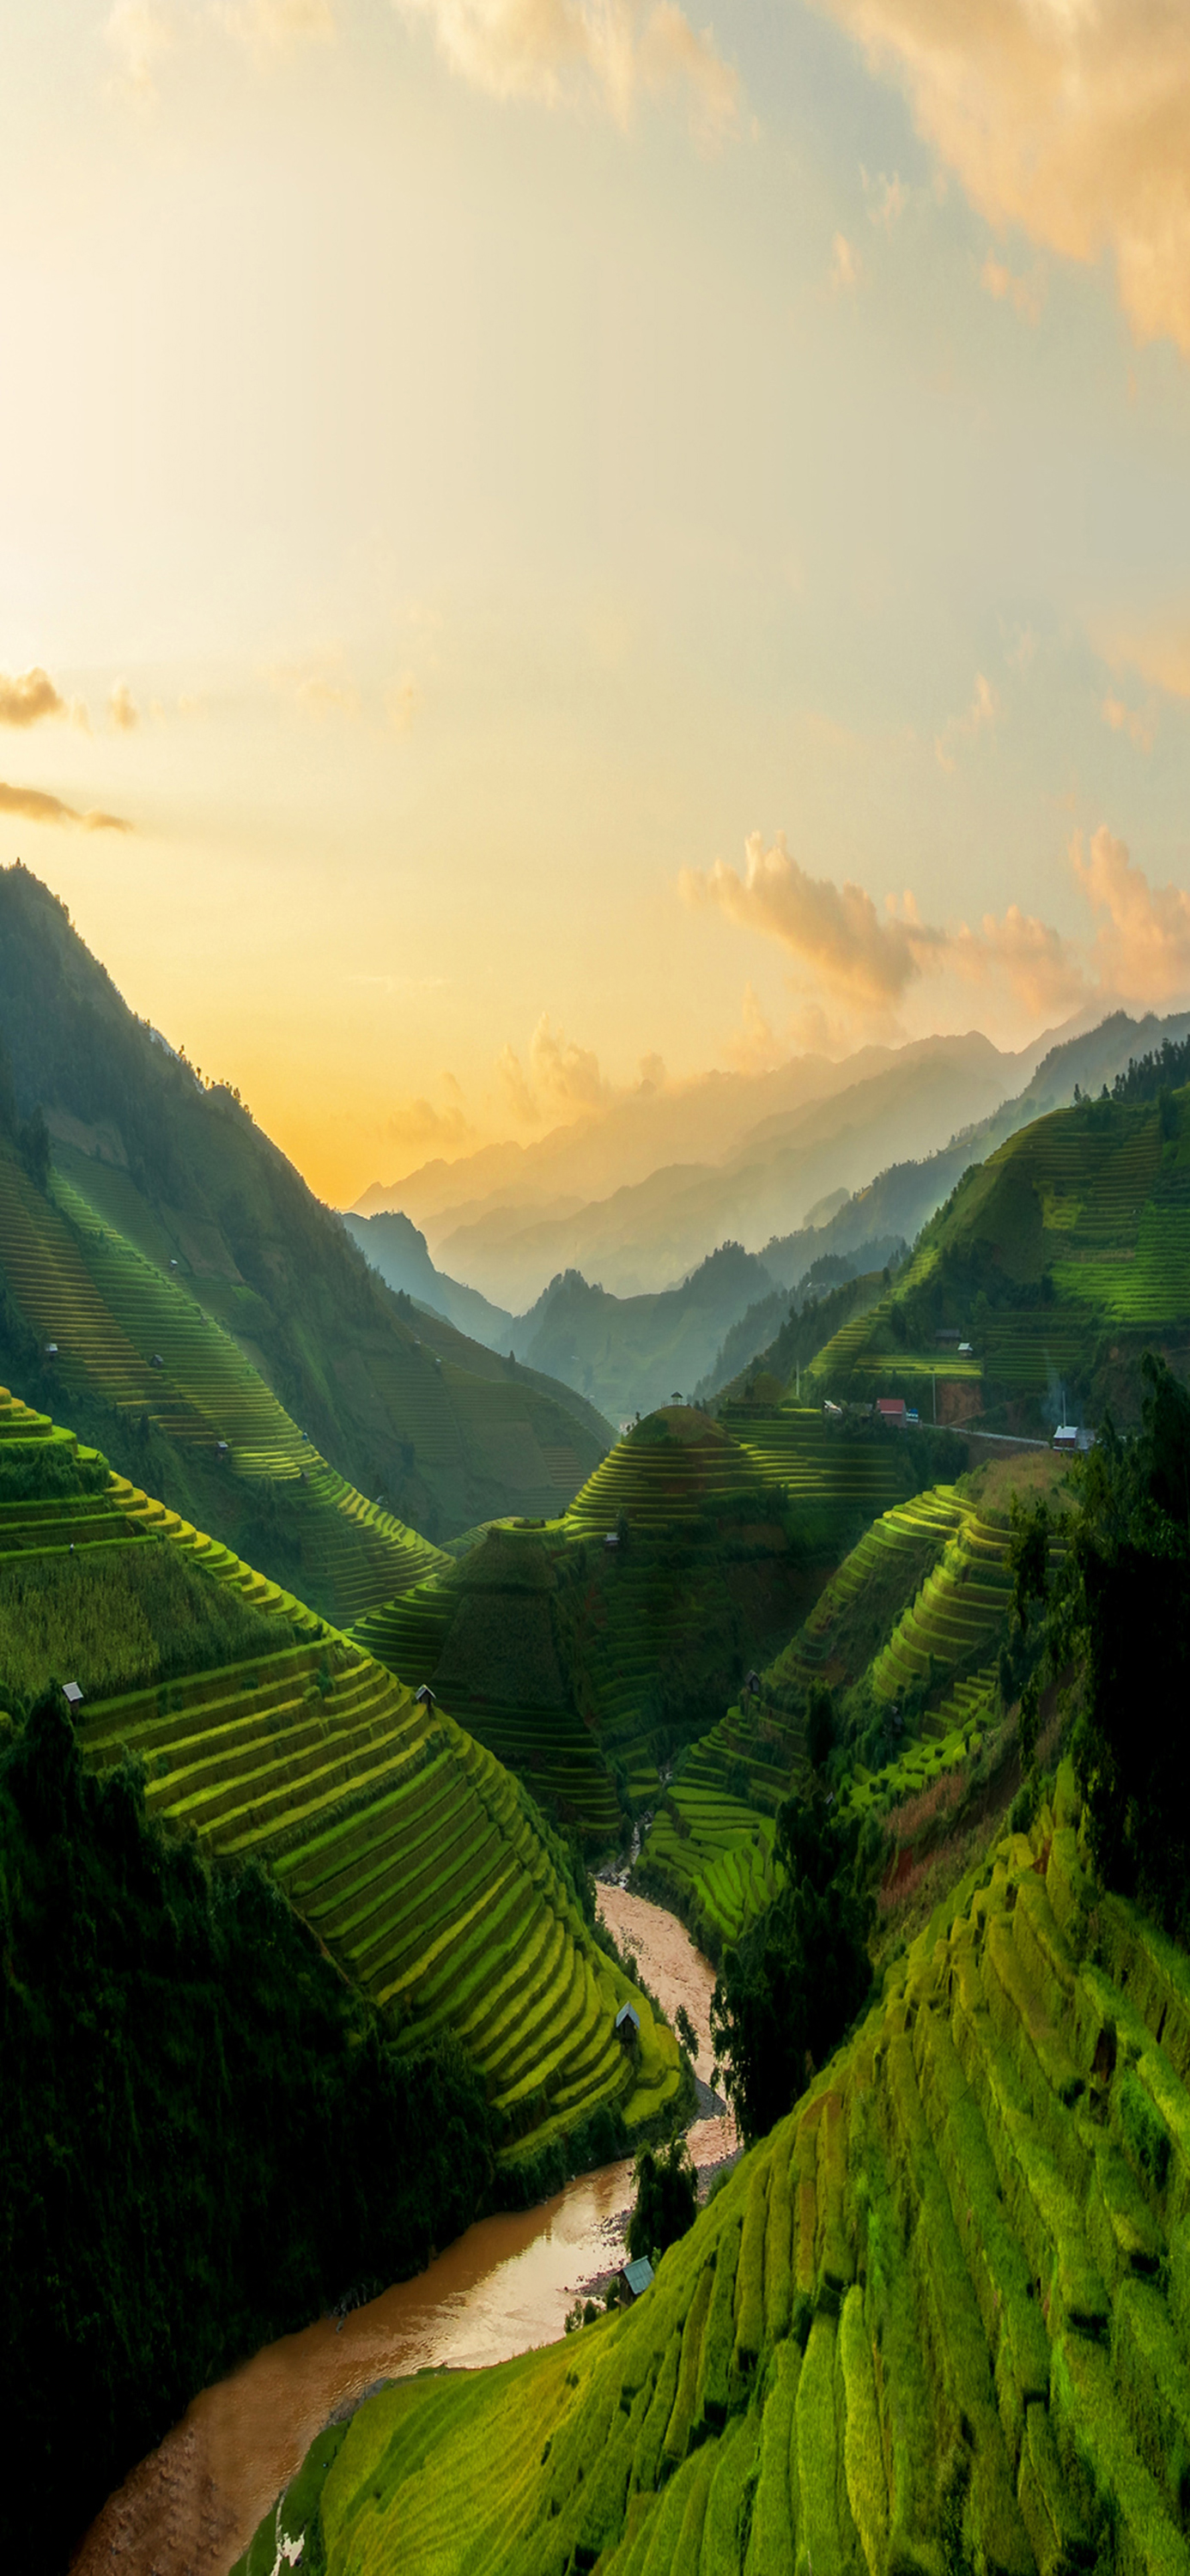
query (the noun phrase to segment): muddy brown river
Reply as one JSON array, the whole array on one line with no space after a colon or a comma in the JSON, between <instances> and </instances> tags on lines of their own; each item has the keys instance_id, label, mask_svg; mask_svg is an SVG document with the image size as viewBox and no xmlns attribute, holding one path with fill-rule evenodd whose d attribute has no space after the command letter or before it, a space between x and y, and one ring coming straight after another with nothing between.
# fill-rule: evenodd
<instances>
[{"instance_id":1,"label":"muddy brown river","mask_svg":"<svg viewBox=\"0 0 1190 2576\"><path fill-rule=\"evenodd\" d=\"M482 2367L560 2337L577 2290L622 2259L622 2220L630 2196L631 2164L620 2162L580 2178L554 2198L525 2212L480 2220L414 2280L396 2285L343 2319L326 2318L271 2345L194 2400L183 2419L108 2501L72 2562L74 2576L226 2576L269 2507L295 2473L317 2431L381 2380L404 2376L428 2366ZM682 2002L700 2038L697 2070L705 2082L711 2066L708 2014L714 1974L674 1918L619 1888L598 1888L600 1910L621 1945L635 1950L643 1979L671 2019ZM689 2132L695 2162L705 2168L735 2150L731 2120L707 2118Z\"/></svg>"}]
</instances>

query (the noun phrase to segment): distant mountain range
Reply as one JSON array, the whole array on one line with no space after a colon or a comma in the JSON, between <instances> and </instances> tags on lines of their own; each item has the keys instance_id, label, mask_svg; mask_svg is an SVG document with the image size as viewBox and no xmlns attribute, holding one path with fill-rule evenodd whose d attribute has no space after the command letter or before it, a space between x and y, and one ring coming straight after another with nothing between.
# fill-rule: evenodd
<instances>
[{"instance_id":1,"label":"distant mountain range","mask_svg":"<svg viewBox=\"0 0 1190 2576\"><path fill-rule=\"evenodd\" d=\"M531 1147L492 1147L452 1165L430 1164L389 1191L373 1186L356 1205L361 1216L397 1207L424 1231L436 1264L512 1314L526 1311L558 1273L574 1269L619 1297L656 1293L687 1277L718 1244L737 1239L750 1252L822 1218L822 1200L859 1188L891 1160L926 1155L944 1145L957 1129L983 1119L1030 1076L1047 1041L1019 1056L1004 1054L978 1033L920 1041L898 1049L867 1047L840 1064L806 1056L765 1077L711 1074L679 1093L637 1097L578 1128L560 1130Z\"/></svg>"},{"instance_id":2,"label":"distant mountain range","mask_svg":"<svg viewBox=\"0 0 1190 2576\"><path fill-rule=\"evenodd\" d=\"M444 1317L553 1383L568 1383L614 1424L695 1389L709 1396L782 1326L791 1302L867 1267L878 1266L905 1249L899 1237L889 1236L819 1255L823 1232L807 1228L757 1257L733 1242L719 1246L677 1287L620 1299L571 1270L558 1275L528 1311L516 1317L435 1269L423 1235L403 1215L385 1214L369 1218L347 1216L347 1229L391 1288L412 1298L427 1316Z\"/></svg>"},{"instance_id":3,"label":"distant mountain range","mask_svg":"<svg viewBox=\"0 0 1190 2576\"><path fill-rule=\"evenodd\" d=\"M346 1227L390 1286L486 1345L577 1389L613 1423L697 1386L705 1399L723 1387L771 1343L787 1320L791 1294L817 1294L867 1269L879 1269L911 1242L969 1165L1046 1111L1112 1081L1132 1057L1190 1030L1190 1015L1133 1020L1119 1011L1098 1026L1013 1058L978 1036L932 1040L900 1051L868 1049L839 1068L809 1057L750 1086L733 1077L709 1077L697 1092L718 1135L763 1097L769 1107L717 1163L669 1165L597 1199L525 1225L526 1201L508 1194L548 1169L584 1170L675 1128L675 1103L659 1099L609 1114L594 1130L563 1130L537 1148L493 1148L453 1166L428 1166L402 1187L439 1209L424 1231L407 1210L349 1214ZM501 1303L458 1277L536 1281L544 1258L561 1249L564 1258L532 1300ZM905 1140L949 1128L948 1142L924 1154L906 1155ZM492 1184L486 1200L442 1199L484 1179ZM983 1113L955 1129L956 1113L974 1101ZM1024 1070L1023 1088L1005 1099L1004 1084ZM813 1097L788 1105L798 1084L814 1086ZM805 1205L805 1215L790 1229L787 1214ZM896 1154L871 1178L882 1151Z\"/></svg>"}]
</instances>

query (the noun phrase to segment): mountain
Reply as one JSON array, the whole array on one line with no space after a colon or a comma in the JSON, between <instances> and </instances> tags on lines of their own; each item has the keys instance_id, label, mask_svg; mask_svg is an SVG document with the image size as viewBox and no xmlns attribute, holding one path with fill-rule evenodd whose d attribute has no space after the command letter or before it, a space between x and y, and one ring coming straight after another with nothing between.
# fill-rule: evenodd
<instances>
[{"instance_id":1,"label":"mountain","mask_svg":"<svg viewBox=\"0 0 1190 2576\"><path fill-rule=\"evenodd\" d=\"M789 1366L782 1369L783 1382L803 1349L808 1360L819 1346L809 1335L785 1332L832 1292L902 1261L908 1248L900 1236L878 1236L865 1239L849 1252L827 1252L814 1257L789 1290L777 1290L747 1309L728 1332L709 1371L696 1390L698 1401L708 1403L738 1376L773 1367L773 1344L782 1338L790 1343ZM804 1250L815 1239L812 1230L786 1240Z\"/></svg>"},{"instance_id":2,"label":"mountain","mask_svg":"<svg viewBox=\"0 0 1190 2576\"><path fill-rule=\"evenodd\" d=\"M504 1309L493 1305L478 1292L444 1275L432 1261L424 1235L401 1211L388 1211L369 1216L348 1212L344 1219L346 1229L372 1266L393 1290L410 1298L415 1305L440 1316L491 1351L507 1350L515 1339L515 1319Z\"/></svg>"},{"instance_id":3,"label":"mountain","mask_svg":"<svg viewBox=\"0 0 1190 2576\"><path fill-rule=\"evenodd\" d=\"M1076 1090L1093 1094L1124 1075L1130 1062L1165 1045L1179 1045L1190 1030L1190 1014L1133 1021L1120 1011L1091 1030L1049 1049L1023 1091L984 1120L960 1132L944 1150L920 1161L894 1165L845 1200L810 1237L803 1231L768 1242L761 1253L766 1266L783 1275L800 1265L812 1241L815 1264L825 1277L827 1260L838 1258L852 1271L862 1264L866 1244L914 1240L972 1164L989 1154L1040 1115L1071 1101ZM758 1315L756 1335L747 1351L740 1328L731 1342L731 1370L719 1366L699 1391L706 1400L733 1377L775 1369L784 1383L794 1364L794 1342L771 1309ZM796 1355L804 1366L814 1354L799 1331ZM872 1255L872 1268L889 1260L888 1251Z\"/></svg>"},{"instance_id":4,"label":"mountain","mask_svg":"<svg viewBox=\"0 0 1190 2576\"><path fill-rule=\"evenodd\" d=\"M818 1387L837 1396L903 1391L919 1402L936 1377L947 1413L1040 1428L1060 1417L1095 1420L1105 1405L1120 1406L1128 1366L1143 1348L1158 1348L1181 1361L1190 1347L1190 1045L1183 1040L1118 1077L1111 1097L1087 1098L1020 1128L981 1163L970 1165L919 1239L913 1257L864 1319L827 1341L813 1364Z\"/></svg>"},{"instance_id":5,"label":"mountain","mask_svg":"<svg viewBox=\"0 0 1190 2576\"><path fill-rule=\"evenodd\" d=\"M335 1213L320 1205L230 1090L207 1085L129 1011L50 893L18 865L0 873L0 1113L0 1364L20 1392L47 1411L65 1387L75 1422L118 1466L339 1619L352 1617L425 1571L435 1552L417 1532L446 1536L501 1512L555 1510L576 1490L607 1444L608 1428L580 1395L521 1371L394 1295L370 1268Z\"/></svg>"},{"instance_id":6,"label":"mountain","mask_svg":"<svg viewBox=\"0 0 1190 2576\"><path fill-rule=\"evenodd\" d=\"M749 1130L720 1160L666 1165L605 1199L545 1217L503 1205L457 1219L447 1232L440 1217L434 1257L507 1306L522 1305L559 1269L575 1268L622 1295L659 1290L688 1273L714 1244L735 1238L752 1250L799 1225L825 1193L855 1189L892 1156L927 1152L1001 1103L1016 1067L984 1039L974 1035L905 1047L877 1071L833 1085L827 1094L767 1117Z\"/></svg>"},{"instance_id":7,"label":"mountain","mask_svg":"<svg viewBox=\"0 0 1190 2576\"><path fill-rule=\"evenodd\" d=\"M667 1404L674 1389L693 1387L708 1366L726 1333L752 1302L775 1294L774 1278L763 1263L735 1243L721 1244L680 1286L652 1295L618 1298L571 1272L558 1276L516 1326L518 1344L534 1365L578 1385L612 1420Z\"/></svg>"},{"instance_id":8,"label":"mountain","mask_svg":"<svg viewBox=\"0 0 1190 2576\"><path fill-rule=\"evenodd\" d=\"M575 1207L645 1179L664 1165L725 1156L765 1119L790 1113L895 1065L899 1049L869 1045L838 1062L808 1053L760 1075L714 1070L683 1083L646 1078L628 1095L588 1110L526 1146L510 1142L491 1145L449 1163L439 1158L392 1182L371 1184L356 1203L358 1214L400 1207L438 1243L449 1219L464 1223L485 1210ZM1004 1059L1019 1075L1037 1061L1046 1040L1022 1057Z\"/></svg>"},{"instance_id":9,"label":"mountain","mask_svg":"<svg viewBox=\"0 0 1190 2576\"><path fill-rule=\"evenodd\" d=\"M654 1294L620 1299L573 1271L557 1275L528 1312L514 1316L437 1271L423 1235L399 1212L368 1217L346 1216L347 1230L389 1285L424 1311L468 1328L538 1377L543 1389L568 1384L595 1409L589 1425L651 1410L670 1399L676 1379L685 1388L713 1375L717 1355L743 1328L741 1319L750 1312L780 1324L789 1300L772 1268L737 1244L721 1245L678 1286ZM781 1247L782 1267L790 1251L806 1252L819 1238L811 1225ZM836 1277L862 1266L859 1255L826 1257ZM872 1260L888 1258L891 1246L872 1250Z\"/></svg>"}]
</instances>

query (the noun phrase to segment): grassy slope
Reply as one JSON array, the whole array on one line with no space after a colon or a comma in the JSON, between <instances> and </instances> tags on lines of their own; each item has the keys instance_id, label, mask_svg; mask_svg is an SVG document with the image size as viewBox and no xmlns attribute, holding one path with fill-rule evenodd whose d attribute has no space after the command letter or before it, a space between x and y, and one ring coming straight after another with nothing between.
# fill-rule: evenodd
<instances>
[{"instance_id":1,"label":"grassy slope","mask_svg":"<svg viewBox=\"0 0 1190 2576\"><path fill-rule=\"evenodd\" d=\"M532 2154L606 2102L633 2124L654 2114L678 2086L677 2046L643 2003L640 2063L628 2061L613 2038L614 2013L631 1988L589 1936L572 1891L514 1780L448 1716L417 1706L409 1689L284 1591L118 1477L6 1395L0 1398L0 1599L22 1614L13 1634L0 1637L0 1683L11 1706L55 1677L83 1687L80 1733L87 1763L104 1770L130 1750L145 1762L147 1811L221 1856L260 1859L347 1974L407 2040L454 2031L479 2068L512 2156Z\"/></svg>"},{"instance_id":2,"label":"grassy slope","mask_svg":"<svg viewBox=\"0 0 1190 2576\"><path fill-rule=\"evenodd\" d=\"M820 1385L857 1396L900 1387L911 1397L936 1368L940 1380L979 1379L978 1406L991 1411L1014 1399L1033 1403L1062 1380L1073 1405L1103 1403L1128 1352L1155 1339L1176 1353L1190 1343L1190 1090L1175 1094L1176 1133L1164 1135L1158 1103L1091 1102L1039 1119L966 1174L919 1239L914 1258L866 1320L842 1331L818 1354L813 1373ZM966 1368L935 1342L941 1328L959 1329L976 1347Z\"/></svg>"},{"instance_id":3,"label":"grassy slope","mask_svg":"<svg viewBox=\"0 0 1190 2576\"><path fill-rule=\"evenodd\" d=\"M314 2518L328 2576L368 2576L400 2560L403 2576L450 2567L454 2576L552 2576L598 2564L601 2576L933 2575L971 2566L1010 2575L1184 2576L1190 2399L1190 1969L1124 1902L1098 1897L1081 1870L1073 1782L1066 1773L1030 1836L1006 1836L887 1975L880 2002L787 2118L745 2158L634 2310L499 2370L411 2380L362 2406L325 2471L318 2443L279 2528L294 2535ZM271 2529L250 2567L275 2564L279 2521Z\"/></svg>"}]
</instances>

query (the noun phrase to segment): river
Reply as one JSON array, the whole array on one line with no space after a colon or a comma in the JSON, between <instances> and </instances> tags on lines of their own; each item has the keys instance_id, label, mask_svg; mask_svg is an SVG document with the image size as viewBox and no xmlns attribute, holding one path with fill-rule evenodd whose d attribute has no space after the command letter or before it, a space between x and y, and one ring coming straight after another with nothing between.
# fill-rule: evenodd
<instances>
[{"instance_id":1,"label":"river","mask_svg":"<svg viewBox=\"0 0 1190 2576\"><path fill-rule=\"evenodd\" d=\"M622 2260L622 2224L630 2194L631 2163L620 2162L580 2178L547 2202L517 2215L502 2214L477 2222L415 2279L395 2286L338 2322L331 2316L272 2344L195 2399L182 2420L111 2496L72 2562L74 2576L226 2576L269 2507L295 2473L318 2430L378 2382L431 2366L482 2367L558 2338L577 2291ZM599 1910L621 1944L636 1953L642 1977L671 2020L682 2003L699 2037L697 2069L705 2080L711 2064L708 2016L714 1974L674 1917L617 1887L598 1887ZM735 2128L728 2117L697 2120L689 2135L695 2161L704 2171L735 2151Z\"/></svg>"}]
</instances>

